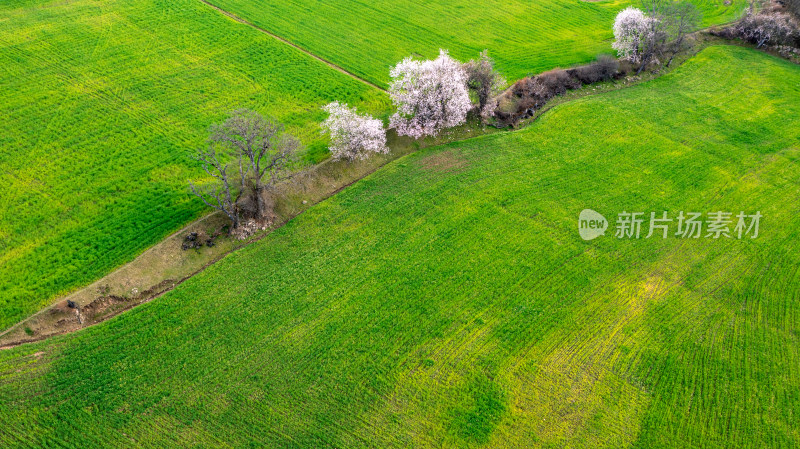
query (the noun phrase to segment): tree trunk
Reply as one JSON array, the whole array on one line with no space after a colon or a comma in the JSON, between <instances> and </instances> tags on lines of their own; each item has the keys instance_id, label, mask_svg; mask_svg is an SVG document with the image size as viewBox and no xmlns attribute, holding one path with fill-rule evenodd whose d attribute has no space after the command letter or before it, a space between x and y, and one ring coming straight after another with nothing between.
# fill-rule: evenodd
<instances>
[{"instance_id":1,"label":"tree trunk","mask_svg":"<svg viewBox=\"0 0 800 449\"><path fill-rule=\"evenodd\" d=\"M264 219L270 211L270 206L267 201L265 197L267 190L266 186L260 185L254 188L254 196L253 200L255 209L255 219L260 220Z\"/></svg>"},{"instance_id":2,"label":"tree trunk","mask_svg":"<svg viewBox=\"0 0 800 449\"><path fill-rule=\"evenodd\" d=\"M678 54L679 50L676 49L674 52L672 52L670 57L666 65L666 68L669 68L675 56ZM679 46L678 48L680 48Z\"/></svg>"},{"instance_id":3,"label":"tree trunk","mask_svg":"<svg viewBox=\"0 0 800 449\"><path fill-rule=\"evenodd\" d=\"M649 56L646 56L642 61L642 62L639 68L636 73L637 76L641 75L640 74L644 69L647 65L647 63L649 60Z\"/></svg>"},{"instance_id":4,"label":"tree trunk","mask_svg":"<svg viewBox=\"0 0 800 449\"><path fill-rule=\"evenodd\" d=\"M666 65L667 68L669 68L674 58L680 50L682 45L683 37L682 35L675 43L674 51L672 53Z\"/></svg>"}]
</instances>

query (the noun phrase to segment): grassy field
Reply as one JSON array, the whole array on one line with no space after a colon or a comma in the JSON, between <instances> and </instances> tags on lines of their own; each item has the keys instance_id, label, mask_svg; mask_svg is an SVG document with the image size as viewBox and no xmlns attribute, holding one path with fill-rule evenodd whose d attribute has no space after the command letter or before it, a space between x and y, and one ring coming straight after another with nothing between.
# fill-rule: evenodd
<instances>
[{"instance_id":1,"label":"grassy field","mask_svg":"<svg viewBox=\"0 0 800 449\"><path fill-rule=\"evenodd\" d=\"M383 116L388 110L387 96L256 30L237 23L197 0L57 1L12 0L0 4L0 81L5 88L0 93L0 179L5 187L0 193L0 331L56 298L109 272L205 211L186 193L185 180L198 174L186 157L186 152L202 142L209 124L221 120L230 109L248 107L277 117L310 146L305 159L315 163L328 155L316 124L324 118L318 106L337 98ZM340 2L333 3L220 0L219 5L375 83L385 83L389 66L411 53L433 57L440 46L449 48L464 60L488 47L510 81L529 73L586 60L609 48L610 22L623 3L569 1L484 3ZM741 8L742 0L728 6L700 0L708 24L728 20Z\"/></svg>"},{"instance_id":2,"label":"grassy field","mask_svg":"<svg viewBox=\"0 0 800 449\"><path fill-rule=\"evenodd\" d=\"M199 202L187 195L186 180L199 172L187 158L188 152L205 141L207 126L224 118L230 110L245 106L277 117L309 145L308 159L317 160L327 151L317 123L325 117L319 106L336 98L378 113L389 110L385 94L345 75L271 37L237 23L195 0L76 1L5 1L0 4L0 124L0 310L0 330L49 303L53 296L94 280L156 242L202 212Z\"/></svg>"},{"instance_id":3,"label":"grassy field","mask_svg":"<svg viewBox=\"0 0 800 449\"><path fill-rule=\"evenodd\" d=\"M628 0L590 2L579 0L490 0L486 1L450 0L445 1L341 0L334 2L299 0L276 1L264 0L209 0L214 4L240 16L375 83L387 83L390 67L411 54L434 58L440 48L450 49L452 55L461 60L474 59L481 50L488 49L503 73L511 81L558 66L564 67L590 60L602 52L611 53L612 27L615 14L627 5L639 3ZM705 25L727 22L736 17L746 5L745 0L733 0L729 6L721 0L694 0L703 12Z\"/></svg>"},{"instance_id":4,"label":"grassy field","mask_svg":"<svg viewBox=\"0 0 800 449\"><path fill-rule=\"evenodd\" d=\"M257 244L235 253L165 296L83 332L0 352L0 446L5 447L354 447L484 447L787 448L800 446L800 340L800 204L800 67L738 47L710 47L669 75L635 87L579 100L555 108L529 128L422 151L400 159L295 219ZM760 211L764 215L758 239L615 239L611 234L586 243L577 234L578 212L592 207L611 220L621 211Z\"/></svg>"}]
</instances>

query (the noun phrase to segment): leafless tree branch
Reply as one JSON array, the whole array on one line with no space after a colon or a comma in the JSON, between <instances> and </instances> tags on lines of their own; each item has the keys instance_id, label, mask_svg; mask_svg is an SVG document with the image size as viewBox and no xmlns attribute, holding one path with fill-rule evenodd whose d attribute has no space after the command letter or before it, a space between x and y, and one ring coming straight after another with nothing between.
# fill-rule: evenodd
<instances>
[{"instance_id":1,"label":"leafless tree branch","mask_svg":"<svg viewBox=\"0 0 800 449\"><path fill-rule=\"evenodd\" d=\"M293 161L301 146L298 140L285 132L283 125L250 110L241 109L233 112L227 120L210 128L209 149L199 151L195 158L210 177L216 180L216 185L202 189L190 183L190 187L195 195L201 198L208 206L224 212L234 223L234 227L239 225L240 199L253 206L252 218L261 219L271 212L265 198L265 193L274 188L276 183L286 178L290 172ZM238 180L231 180L227 172L228 165L222 163L220 159L235 160L238 172ZM236 182L238 192L234 193L231 186L232 182Z\"/></svg>"}]
</instances>

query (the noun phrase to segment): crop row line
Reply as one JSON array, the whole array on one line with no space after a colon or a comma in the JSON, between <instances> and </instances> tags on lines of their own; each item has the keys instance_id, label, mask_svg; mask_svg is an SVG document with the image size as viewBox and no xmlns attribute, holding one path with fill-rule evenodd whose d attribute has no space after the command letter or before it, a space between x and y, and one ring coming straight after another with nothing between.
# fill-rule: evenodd
<instances>
[{"instance_id":1,"label":"crop row line","mask_svg":"<svg viewBox=\"0 0 800 449\"><path fill-rule=\"evenodd\" d=\"M363 78L328 60L323 58L300 46L276 34L258 26L220 7L213 4L206 0L199 0L203 3L239 23L243 24L268 35L306 54L336 70L365 84L378 90L385 91L385 88L377 85Z\"/></svg>"}]
</instances>

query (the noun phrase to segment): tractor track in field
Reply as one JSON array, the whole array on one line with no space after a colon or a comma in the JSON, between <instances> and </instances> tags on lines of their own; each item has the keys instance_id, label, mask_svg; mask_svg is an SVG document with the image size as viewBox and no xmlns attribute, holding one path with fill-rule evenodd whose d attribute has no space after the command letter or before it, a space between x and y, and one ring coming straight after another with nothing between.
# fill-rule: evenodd
<instances>
[{"instance_id":1,"label":"tractor track in field","mask_svg":"<svg viewBox=\"0 0 800 449\"><path fill-rule=\"evenodd\" d=\"M326 59L321 57L310 51L290 41L283 37L278 35L255 24L206 0L198 0L204 4L239 23L250 27L296 49L338 71L364 84L382 91L386 91L386 89L365 79Z\"/></svg>"}]
</instances>

